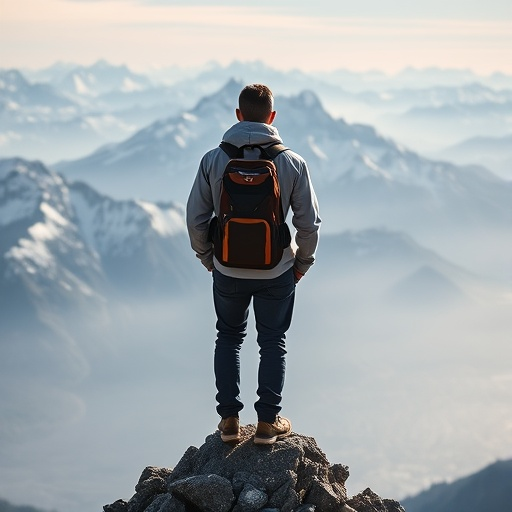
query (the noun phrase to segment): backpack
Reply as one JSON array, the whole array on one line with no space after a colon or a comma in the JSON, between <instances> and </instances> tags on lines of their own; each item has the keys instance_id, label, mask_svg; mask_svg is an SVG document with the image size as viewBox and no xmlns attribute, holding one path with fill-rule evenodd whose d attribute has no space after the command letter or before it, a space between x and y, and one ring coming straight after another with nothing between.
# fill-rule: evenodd
<instances>
[{"instance_id":1,"label":"backpack","mask_svg":"<svg viewBox=\"0 0 512 512\"><path fill-rule=\"evenodd\" d=\"M273 161L280 153L288 149L279 143L264 148L258 145L247 145L240 148L223 141L219 146L230 158L224 171L222 179L219 216L213 218L210 224L210 239L213 243L215 256L222 265L229 267L255 269L273 269L279 262L283 254L283 250L291 244L290 231L285 221L282 207L277 169ZM255 160L243 158L244 148L259 148L261 158Z\"/></svg>"}]
</instances>

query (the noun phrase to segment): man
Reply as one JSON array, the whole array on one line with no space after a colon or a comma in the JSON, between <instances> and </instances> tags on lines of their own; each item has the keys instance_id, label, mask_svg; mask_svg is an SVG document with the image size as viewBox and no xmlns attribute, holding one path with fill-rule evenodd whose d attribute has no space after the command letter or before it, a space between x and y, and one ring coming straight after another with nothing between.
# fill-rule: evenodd
<instances>
[{"instance_id":1,"label":"man","mask_svg":"<svg viewBox=\"0 0 512 512\"><path fill-rule=\"evenodd\" d=\"M213 247L208 235L209 225L213 214L219 214L222 177L229 157L220 147L207 152L202 159L187 204L187 224L192 248L206 269L213 272L213 296L217 320L216 327L218 331L214 356L214 368L217 391L217 411L221 417L219 428L223 442L237 443L240 439L239 414L243 407L239 397L240 369L239 352L246 333L250 302L253 302L260 356L257 393L259 398L254 406L259 417L254 442L258 444L271 444L291 433L291 421L279 416L281 397L285 374L285 334L290 326L294 302L295 286L314 262L320 224L317 202L306 163L302 157L290 150L283 151L273 160L277 168L284 216L291 208L296 246L286 248L280 261L274 268L268 270L237 268L222 265L214 256ZM249 145L259 145L265 148L281 142L277 129L272 126L276 113L273 108L273 95L268 87L255 83L241 90L236 116L239 121L224 134L223 141L240 148ZM259 148L244 148L244 158L257 159L262 156Z\"/></svg>"}]
</instances>

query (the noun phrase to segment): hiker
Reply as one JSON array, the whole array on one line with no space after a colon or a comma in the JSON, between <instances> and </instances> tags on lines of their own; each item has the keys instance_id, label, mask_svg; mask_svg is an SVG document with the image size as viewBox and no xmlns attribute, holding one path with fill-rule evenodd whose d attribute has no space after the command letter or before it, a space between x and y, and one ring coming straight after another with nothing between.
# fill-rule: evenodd
<instances>
[{"instance_id":1,"label":"hiker","mask_svg":"<svg viewBox=\"0 0 512 512\"><path fill-rule=\"evenodd\" d=\"M285 335L291 323L296 285L314 263L321 221L319 217L317 201L305 159L282 145L278 130L272 125L275 115L272 92L266 85L254 84L244 87L239 96L239 106L235 110L238 121L224 134L221 146L211 150L203 156L187 202L187 224L191 245L200 261L213 275L213 293L217 333L214 356L214 369L217 391L217 411L221 418L218 428L224 442L235 443L240 440L239 412L244 408L239 396L240 374L240 350L246 334L250 303L252 299L260 354L257 394L259 398L254 405L258 421L254 440L255 444L271 444L291 433L291 421L279 415L285 375ZM291 208L291 221L296 231L293 244L280 249L278 261L270 266L244 268L244 263L221 262L221 251L211 236L214 218L217 232L224 184L223 178L230 156L226 148L230 148L245 160L272 159L277 169L283 222ZM250 181L254 172L241 173L245 179ZM254 244L245 245L242 241L239 251ZM252 224L240 221L239 226ZM236 233L233 229L230 235L233 239Z\"/></svg>"}]
</instances>

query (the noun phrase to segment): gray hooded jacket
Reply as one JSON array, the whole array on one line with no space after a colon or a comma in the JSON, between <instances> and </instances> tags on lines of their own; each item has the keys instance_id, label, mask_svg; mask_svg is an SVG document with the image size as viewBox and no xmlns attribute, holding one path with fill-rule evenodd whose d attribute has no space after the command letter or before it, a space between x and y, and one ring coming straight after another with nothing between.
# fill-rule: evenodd
<instances>
[{"instance_id":1,"label":"gray hooded jacket","mask_svg":"<svg viewBox=\"0 0 512 512\"><path fill-rule=\"evenodd\" d=\"M208 270L215 268L225 275L238 278L257 279L267 279L277 277L294 265L299 272L304 274L314 262L321 220L318 213L318 205L306 163L302 157L290 150L281 153L274 160L278 173L283 209L286 218L291 209L291 221L296 231L292 245L286 249L279 264L271 270L242 269L223 266L214 258L212 244L207 240L209 223L213 214L218 215L223 173L229 158L221 148L216 148L206 153L202 159L187 202L187 224L191 245L197 256ZM282 141L275 127L262 123L243 121L232 126L224 135L223 140L239 147L246 145L256 144L264 146ZM245 149L244 158L260 158L259 149L249 150Z\"/></svg>"}]
</instances>

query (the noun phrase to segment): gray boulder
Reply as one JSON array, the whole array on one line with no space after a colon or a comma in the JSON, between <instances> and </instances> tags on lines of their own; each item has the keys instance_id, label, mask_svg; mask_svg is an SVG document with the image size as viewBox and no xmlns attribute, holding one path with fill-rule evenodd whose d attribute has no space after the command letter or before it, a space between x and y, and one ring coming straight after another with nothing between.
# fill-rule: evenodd
<instances>
[{"instance_id":1,"label":"gray boulder","mask_svg":"<svg viewBox=\"0 0 512 512\"><path fill-rule=\"evenodd\" d=\"M168 487L171 493L186 504L190 508L204 512L229 512L235 499L231 482L227 479L215 474L204 474L202 475L192 476L172 482Z\"/></svg>"}]
</instances>

